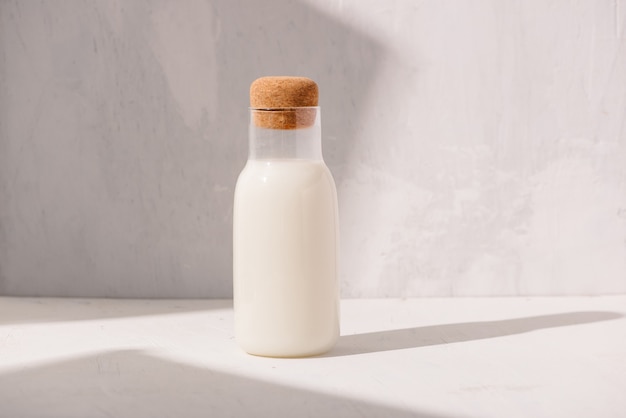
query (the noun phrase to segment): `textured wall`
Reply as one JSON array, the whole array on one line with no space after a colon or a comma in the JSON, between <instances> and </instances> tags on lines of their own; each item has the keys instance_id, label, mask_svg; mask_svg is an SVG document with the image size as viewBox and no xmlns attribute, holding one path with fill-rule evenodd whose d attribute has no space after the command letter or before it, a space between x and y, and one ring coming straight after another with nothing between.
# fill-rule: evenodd
<instances>
[{"instance_id":1,"label":"textured wall","mask_svg":"<svg viewBox=\"0 0 626 418\"><path fill-rule=\"evenodd\" d=\"M226 297L231 295L231 219L233 188L247 153L247 88L252 79L267 74L301 74L319 81L322 97L325 156L338 184L342 230L342 288L344 296L488 295L519 294L589 294L626 292L626 3L618 0L590 1L340 1L60 1L26 2L0 0L0 293L16 295Z\"/></svg>"}]
</instances>

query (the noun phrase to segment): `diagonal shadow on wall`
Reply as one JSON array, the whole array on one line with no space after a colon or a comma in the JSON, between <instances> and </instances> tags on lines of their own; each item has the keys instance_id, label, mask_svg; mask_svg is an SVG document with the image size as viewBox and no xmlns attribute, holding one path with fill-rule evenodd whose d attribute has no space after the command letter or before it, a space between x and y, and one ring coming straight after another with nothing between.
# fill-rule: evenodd
<instances>
[{"instance_id":1,"label":"diagonal shadow on wall","mask_svg":"<svg viewBox=\"0 0 626 418\"><path fill-rule=\"evenodd\" d=\"M181 3L154 0L142 2L0 2L3 35L0 39L0 203L0 294L26 296L128 297L231 297L232 204L235 182L247 155L248 87L258 76L298 74L313 78L320 84L325 157L338 182L342 181L346 153L357 144L360 123L385 50L371 36L348 25L346 13L328 14L303 1L191 0Z\"/></svg>"}]
</instances>

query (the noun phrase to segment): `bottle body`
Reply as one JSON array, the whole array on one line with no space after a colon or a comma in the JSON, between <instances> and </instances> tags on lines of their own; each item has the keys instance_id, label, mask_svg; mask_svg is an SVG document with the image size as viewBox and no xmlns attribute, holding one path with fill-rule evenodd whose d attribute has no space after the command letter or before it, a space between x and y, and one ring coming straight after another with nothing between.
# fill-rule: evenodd
<instances>
[{"instance_id":1,"label":"bottle body","mask_svg":"<svg viewBox=\"0 0 626 418\"><path fill-rule=\"evenodd\" d=\"M293 150L257 154L259 144L252 136L250 157L237 182L234 209L234 276L235 332L238 343L246 351L252 354L277 357L294 357L320 354L333 346L339 336L339 290L337 273L338 219L336 188L331 174L318 152L299 151L294 157ZM262 132L270 136L276 135L288 140L320 142L319 129L315 132L295 133L298 138L284 138L285 132ZM320 148L308 143L303 147L312 151Z\"/></svg>"}]
</instances>

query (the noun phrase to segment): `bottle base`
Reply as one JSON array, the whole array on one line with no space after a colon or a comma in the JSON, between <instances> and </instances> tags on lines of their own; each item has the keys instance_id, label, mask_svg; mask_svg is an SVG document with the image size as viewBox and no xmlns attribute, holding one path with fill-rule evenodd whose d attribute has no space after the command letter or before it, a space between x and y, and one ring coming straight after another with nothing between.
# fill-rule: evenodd
<instances>
[{"instance_id":1,"label":"bottle base","mask_svg":"<svg viewBox=\"0 0 626 418\"><path fill-rule=\"evenodd\" d=\"M326 344L312 348L309 345L309 348L286 349L279 347L263 347L255 346L255 344L244 344L240 343L239 346L242 350L248 354L258 357L279 358L304 358L318 356L329 352L335 345L338 337Z\"/></svg>"}]
</instances>

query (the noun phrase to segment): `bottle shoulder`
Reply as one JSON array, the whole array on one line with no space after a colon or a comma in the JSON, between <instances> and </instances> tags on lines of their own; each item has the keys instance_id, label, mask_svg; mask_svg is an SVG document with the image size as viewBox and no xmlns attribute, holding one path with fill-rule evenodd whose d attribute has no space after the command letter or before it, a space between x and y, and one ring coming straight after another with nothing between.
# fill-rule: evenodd
<instances>
[{"instance_id":1,"label":"bottle shoulder","mask_svg":"<svg viewBox=\"0 0 626 418\"><path fill-rule=\"evenodd\" d=\"M239 176L237 184L238 189L248 186L260 187L264 186L301 187L318 183L324 183L329 185L333 188L335 187L331 172L326 165L323 160L298 160L291 159L287 160L249 160Z\"/></svg>"},{"instance_id":2,"label":"bottle shoulder","mask_svg":"<svg viewBox=\"0 0 626 418\"><path fill-rule=\"evenodd\" d=\"M287 176L291 177L308 176L313 176L325 174L333 176L323 160L304 160L286 159L284 160L248 160L240 174L240 177L257 176L264 178L270 177L280 177Z\"/></svg>"}]
</instances>

